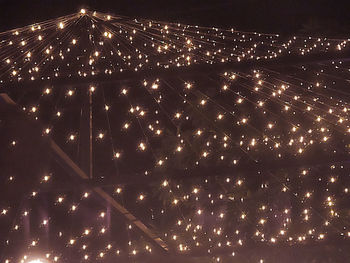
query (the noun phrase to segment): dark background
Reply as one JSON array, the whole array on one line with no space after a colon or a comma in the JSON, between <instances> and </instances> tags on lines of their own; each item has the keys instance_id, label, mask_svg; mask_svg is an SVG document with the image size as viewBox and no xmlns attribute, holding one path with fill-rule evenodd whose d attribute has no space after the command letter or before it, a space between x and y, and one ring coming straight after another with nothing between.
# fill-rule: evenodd
<instances>
[{"instance_id":1,"label":"dark background","mask_svg":"<svg viewBox=\"0 0 350 263\"><path fill-rule=\"evenodd\" d=\"M76 12L83 7L93 10L115 14L169 21L180 22L209 26L215 26L240 30L287 34L307 34L334 37L340 36L347 37L350 31L350 1L326 0L209 0L95 0L0 0L0 30L2 31L13 28Z\"/></svg>"}]
</instances>

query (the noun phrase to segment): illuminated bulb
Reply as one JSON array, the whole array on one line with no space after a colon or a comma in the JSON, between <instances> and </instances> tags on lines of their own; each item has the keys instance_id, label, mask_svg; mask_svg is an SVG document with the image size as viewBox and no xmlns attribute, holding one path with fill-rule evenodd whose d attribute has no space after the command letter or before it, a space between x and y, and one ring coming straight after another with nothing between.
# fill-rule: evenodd
<instances>
[{"instance_id":1,"label":"illuminated bulb","mask_svg":"<svg viewBox=\"0 0 350 263\"><path fill-rule=\"evenodd\" d=\"M140 201L144 200L145 196L142 194L140 195L139 196L139 200L142 200Z\"/></svg>"},{"instance_id":2,"label":"illuminated bulb","mask_svg":"<svg viewBox=\"0 0 350 263\"><path fill-rule=\"evenodd\" d=\"M59 24L59 28L62 29L64 28L64 25L61 21Z\"/></svg>"},{"instance_id":3,"label":"illuminated bulb","mask_svg":"<svg viewBox=\"0 0 350 263\"><path fill-rule=\"evenodd\" d=\"M86 10L85 9L81 9L80 12L81 14L85 14L86 12Z\"/></svg>"},{"instance_id":4,"label":"illuminated bulb","mask_svg":"<svg viewBox=\"0 0 350 263\"><path fill-rule=\"evenodd\" d=\"M46 175L45 175L43 179L43 180L47 182L50 178L50 176Z\"/></svg>"},{"instance_id":5,"label":"illuminated bulb","mask_svg":"<svg viewBox=\"0 0 350 263\"><path fill-rule=\"evenodd\" d=\"M139 148L143 151L146 149L146 145L142 142L139 144Z\"/></svg>"}]
</instances>

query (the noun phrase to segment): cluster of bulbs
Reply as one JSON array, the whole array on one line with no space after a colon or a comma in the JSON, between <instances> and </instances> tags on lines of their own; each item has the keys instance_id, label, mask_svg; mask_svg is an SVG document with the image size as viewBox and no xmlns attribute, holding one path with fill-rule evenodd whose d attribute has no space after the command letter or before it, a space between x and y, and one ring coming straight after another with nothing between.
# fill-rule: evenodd
<instances>
[{"instance_id":1,"label":"cluster of bulbs","mask_svg":"<svg viewBox=\"0 0 350 263\"><path fill-rule=\"evenodd\" d=\"M137 176L134 182L108 185L105 190L115 199L123 203L148 225L155 225L162 239L178 253L188 255L196 251L210 255L216 263L236 255L249 240L273 246L280 244L290 245L324 241L335 236L342 239L350 239L349 215L344 212L344 202L349 196L348 166L350 126L349 120L350 100L346 99L349 94L343 89L350 71L346 62L292 66L287 69L265 68L243 71L214 72L209 75L198 73L185 79L181 76L136 79L113 83L56 85L55 78L85 77L103 74L111 75L124 71L188 66L192 64L214 64L233 61L271 59L288 54L304 55L315 52L344 51L349 41L294 37L286 41L279 36L142 20L132 20L83 10L77 14L2 33L0 77L2 83L39 79L52 81L52 85L30 90L31 96L18 96L18 89L10 90L9 95L13 95L26 114L44 125L43 135L53 139L74 159L83 140L80 117L90 99L94 156L95 179L113 178L114 171L121 175L119 179L126 180L124 173ZM35 205L45 193L43 189L61 178L54 171L40 177L38 189L28 189L33 205L22 210L6 242L10 245L23 242L28 253L39 247L45 249L45 232L55 228L53 246L46 250L46 260L58 262L70 262L66 257L72 250L82 261L109 260L124 256L139 260L144 256L158 253L151 241L139 242L140 236L134 229L134 222L125 222L123 245L118 244L110 211L100 204L94 203L93 194L88 188L80 192L69 190L50 193L49 212L44 216L35 216ZM27 230L26 220L33 217L41 219L34 224L38 230L27 240L19 240L14 234ZM0 221L14 215L15 208L9 205L0 208ZM308 164L315 151L319 151L320 162L315 165ZM10 138L10 147L15 150L21 143L21 138ZM65 224L72 221L81 223L72 231L68 230ZM78 27L80 23L88 28L85 39ZM6 182L11 185L18 183L14 175ZM4 262L13 263L15 256L10 255ZM54 226L62 217L65 225ZM289 161L299 166L289 167L285 165ZM192 176L186 177L180 175L187 172ZM21 261L27 262L30 257L26 256ZM38 259L30 263L46 262ZM225 167L223 174L218 171Z\"/></svg>"}]
</instances>

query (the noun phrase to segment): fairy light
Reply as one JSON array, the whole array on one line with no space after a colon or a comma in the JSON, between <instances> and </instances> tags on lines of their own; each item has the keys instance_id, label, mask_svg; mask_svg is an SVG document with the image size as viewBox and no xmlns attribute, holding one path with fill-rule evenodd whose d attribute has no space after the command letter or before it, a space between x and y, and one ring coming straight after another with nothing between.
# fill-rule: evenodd
<instances>
[{"instance_id":1,"label":"fairy light","mask_svg":"<svg viewBox=\"0 0 350 263\"><path fill-rule=\"evenodd\" d=\"M147 150L146 149L146 147L145 143L141 142L139 145L139 149L143 151Z\"/></svg>"},{"instance_id":2,"label":"fairy light","mask_svg":"<svg viewBox=\"0 0 350 263\"><path fill-rule=\"evenodd\" d=\"M174 180L168 171L173 165L191 175L194 167L201 169L219 162L223 168L244 166L250 159L262 164L267 160L273 163L295 158L301 163L317 146L332 157L341 152L334 142L344 142L346 150L349 146L343 133L349 133L347 101L331 95L337 84L326 81L326 76L307 63L299 68L307 72L315 71L319 77L306 77L284 80L283 75L263 70L219 73L220 80L211 82L211 88L189 78L180 82L156 79L139 80L137 85L126 80L116 92L111 92L101 84L98 90L92 85L87 86L93 107L94 148L108 147L107 158L96 150L94 158L94 167L103 167L99 162L103 157L106 164L111 161L122 175L126 166L154 184L162 194L162 206L153 194L141 183L138 190L130 190L129 185L113 185L111 195L117 200L127 197L128 204L138 206L141 215L146 209L150 219L167 221L170 214L174 216L170 228L159 234L182 252L190 253L198 248L214 254L218 248L246 245L241 222L254 226L256 242L266 242L272 245L313 242L325 239L332 230L321 230L313 217L319 216L314 211L314 204L319 203L326 212L324 227L330 228L335 218L345 216L339 212L342 199L349 191L341 176L348 167L329 168L331 172L323 177L316 174L313 167L296 168L296 172L286 169L286 173L278 173L279 182L277 187L261 168L257 173L261 190L267 193L296 198L303 207L301 215L292 222L290 208L280 207L270 200L255 200L245 172L221 178L214 172L213 179L203 175L194 183L189 175L185 183ZM35 25L10 33L9 41L4 40L4 51L14 50L14 46L22 50L24 62L11 55L3 57L5 69L1 83L41 80L53 82L57 77L85 79L106 75L113 77L122 72L138 71L157 68L167 70L173 67L185 67L191 64L210 64L273 59L287 53L294 55L338 49L343 52L348 41L336 44L333 40L295 38L282 42L279 36L176 24L167 24L142 20L128 20L128 28L123 26L124 22L98 12L91 13L81 8L79 17L95 17L89 27L93 50L83 49L79 34L65 40L57 35L58 47L49 37L52 29ZM133 256L154 251L147 245L138 245L130 238L128 251L116 249L109 228L110 212L95 212L99 226L84 226L77 236L70 237L63 231L58 234L73 250L77 247L85 251L81 256L86 260L98 259L103 261L110 257L121 255ZM43 131L45 138L54 140L73 115L71 108L84 97L72 84L53 108L50 122L45 121ZM23 112L35 120L44 121L40 114L45 114L45 100L56 101L58 92L55 85L40 90L40 99L22 103ZM71 216L77 216L93 194L84 189L77 201L61 189L53 202ZM70 124L63 134L63 142L59 142L63 149L72 152L85 138ZM93 236L109 239L94 255L86 245ZM52 23L55 31L67 32L75 18L59 19ZM232 218L221 207L222 202L232 202L239 210L237 218ZM56 182L56 174L51 172L39 179L41 186L46 187ZM305 224L308 228L293 235L289 234L289 224ZM9 143L13 151L21 146L21 138L10 138ZM47 227L56 221L47 216L40 218L39 225ZM31 200L35 201L42 194L39 189L29 191ZM259 215L256 220L243 206L248 203ZM99 20L106 20L113 25L113 31L101 26ZM39 246L40 239L30 238L26 246ZM234 220L234 229L227 230L223 224L228 220ZM293 180L300 180L302 186L295 188L289 186ZM96 172L96 181L108 177L102 172ZM2 216L7 217L14 209L3 208ZM49 261L59 261L52 250ZM339 65L335 62L329 66L336 72ZM27 208L21 215L28 216L33 212ZM25 30L30 30L31 38L24 38ZM224 258L213 256L215 261L222 262ZM17 176L7 182L16 184ZM147 96L137 98L142 90ZM350 235L345 225L343 235ZM140 163L135 157L135 152L140 155ZM316 187L318 182L328 188ZM270 224L271 218L280 223ZM216 220L202 220L211 216ZM126 42L130 49L123 47ZM41 50L34 48L40 44ZM131 223L127 231L132 231ZM245 196L242 192L252 193Z\"/></svg>"}]
</instances>

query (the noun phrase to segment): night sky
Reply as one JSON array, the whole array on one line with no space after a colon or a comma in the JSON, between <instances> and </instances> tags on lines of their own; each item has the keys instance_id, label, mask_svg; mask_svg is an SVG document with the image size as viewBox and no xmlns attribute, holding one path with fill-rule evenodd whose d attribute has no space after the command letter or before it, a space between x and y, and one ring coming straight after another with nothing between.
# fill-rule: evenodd
<instances>
[{"instance_id":1,"label":"night sky","mask_svg":"<svg viewBox=\"0 0 350 263\"><path fill-rule=\"evenodd\" d=\"M228 28L234 27L238 30L243 30L287 34L302 34L307 33L315 35L340 36L346 36L350 29L350 1L314 0L285 0L281 1L271 0L219 0L215 1L209 0L200 1L196 0L181 1L177 0L120 0L116 1L86 0L40 0L26 1L0 0L0 31L13 28L76 12L82 7L103 12L107 12L135 17L179 22Z\"/></svg>"}]
</instances>

